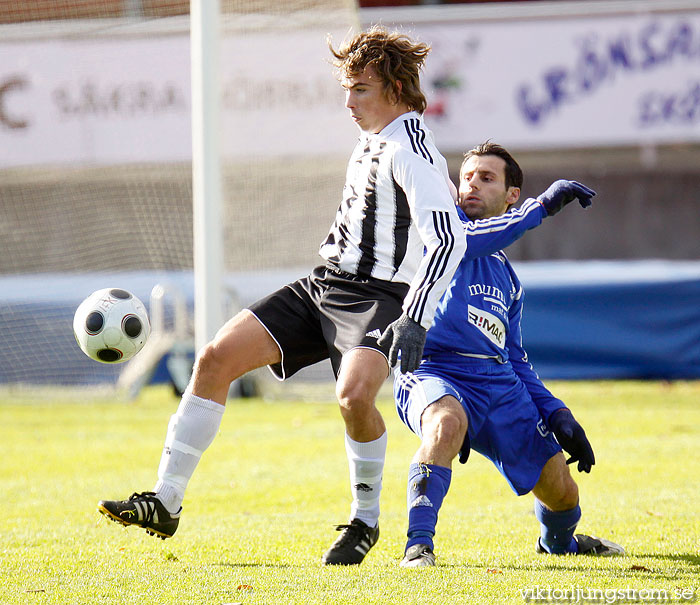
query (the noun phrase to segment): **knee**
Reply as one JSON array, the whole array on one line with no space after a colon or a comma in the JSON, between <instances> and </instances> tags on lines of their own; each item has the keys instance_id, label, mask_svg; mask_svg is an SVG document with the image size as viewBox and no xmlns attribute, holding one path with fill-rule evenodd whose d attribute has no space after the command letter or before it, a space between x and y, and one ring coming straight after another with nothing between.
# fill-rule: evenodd
<instances>
[{"instance_id":1,"label":"knee","mask_svg":"<svg viewBox=\"0 0 700 605\"><path fill-rule=\"evenodd\" d=\"M561 503L563 510L568 510L578 505L579 501L579 492L578 487L574 480L569 476L562 496Z\"/></svg>"},{"instance_id":2,"label":"knee","mask_svg":"<svg viewBox=\"0 0 700 605\"><path fill-rule=\"evenodd\" d=\"M461 446L467 429L466 420L453 414L447 414L441 416L435 428L435 432L441 441L459 444Z\"/></svg>"},{"instance_id":3,"label":"knee","mask_svg":"<svg viewBox=\"0 0 700 605\"><path fill-rule=\"evenodd\" d=\"M208 342L198 353L195 360L194 371L197 374L209 374L216 373L216 369L219 364L215 346L212 342Z\"/></svg>"},{"instance_id":4,"label":"knee","mask_svg":"<svg viewBox=\"0 0 700 605\"><path fill-rule=\"evenodd\" d=\"M374 395L368 387L360 380L354 381L345 381L336 383L336 396L342 412L347 413L359 412L374 404Z\"/></svg>"},{"instance_id":5,"label":"knee","mask_svg":"<svg viewBox=\"0 0 700 605\"><path fill-rule=\"evenodd\" d=\"M577 506L579 499L578 487L571 474L563 453L559 453L551 457L542 470L539 480L533 489L533 494L549 509L555 511L569 510Z\"/></svg>"},{"instance_id":6,"label":"knee","mask_svg":"<svg viewBox=\"0 0 700 605\"><path fill-rule=\"evenodd\" d=\"M571 476L567 474L562 481L561 487L558 492L550 496L546 504L551 510L558 511L562 511L569 510L577 506L579 502L579 493L577 485Z\"/></svg>"},{"instance_id":7,"label":"knee","mask_svg":"<svg viewBox=\"0 0 700 605\"><path fill-rule=\"evenodd\" d=\"M429 441L448 447L456 455L459 451L463 443L467 430L467 420L465 415L442 411L435 413L430 413L430 406L423 415L422 422L423 439Z\"/></svg>"},{"instance_id":8,"label":"knee","mask_svg":"<svg viewBox=\"0 0 700 605\"><path fill-rule=\"evenodd\" d=\"M229 365L215 339L204 346L197 355L194 367L194 374L200 377L206 377L209 379L226 379L228 371L227 369Z\"/></svg>"}]
</instances>

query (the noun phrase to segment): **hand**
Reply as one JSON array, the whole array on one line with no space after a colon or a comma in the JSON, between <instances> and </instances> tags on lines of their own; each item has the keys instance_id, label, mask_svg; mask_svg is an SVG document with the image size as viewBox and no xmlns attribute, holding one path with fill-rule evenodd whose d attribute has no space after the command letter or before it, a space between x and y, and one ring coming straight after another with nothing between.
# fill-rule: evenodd
<instances>
[{"instance_id":1,"label":"hand","mask_svg":"<svg viewBox=\"0 0 700 605\"><path fill-rule=\"evenodd\" d=\"M548 216L552 216L558 212L567 204L577 199L584 209L592 204L591 198L596 195L595 191L576 181L561 180L557 180L549 186L547 190L538 197L538 199L546 209Z\"/></svg>"},{"instance_id":2,"label":"hand","mask_svg":"<svg viewBox=\"0 0 700 605\"><path fill-rule=\"evenodd\" d=\"M380 347L385 348L391 343L388 357L390 366L396 365L399 351L401 351L401 373L412 372L419 367L426 338L426 329L403 313L399 318L388 326L377 342Z\"/></svg>"},{"instance_id":3,"label":"hand","mask_svg":"<svg viewBox=\"0 0 700 605\"><path fill-rule=\"evenodd\" d=\"M595 458L594 453L583 428L574 418L571 412L568 408L561 408L551 414L548 424L563 449L572 456L566 462L569 464L578 461L578 471L583 472L590 473L592 467L595 463Z\"/></svg>"},{"instance_id":4,"label":"hand","mask_svg":"<svg viewBox=\"0 0 700 605\"><path fill-rule=\"evenodd\" d=\"M471 448L470 445L470 438L468 433L464 437L463 443L459 451L459 462L465 465L469 458Z\"/></svg>"}]
</instances>

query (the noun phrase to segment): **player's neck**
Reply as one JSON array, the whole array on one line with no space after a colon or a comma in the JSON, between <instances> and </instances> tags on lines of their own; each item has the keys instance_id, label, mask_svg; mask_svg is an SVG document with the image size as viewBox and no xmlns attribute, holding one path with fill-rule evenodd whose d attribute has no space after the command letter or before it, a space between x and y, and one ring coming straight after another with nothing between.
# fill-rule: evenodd
<instances>
[{"instance_id":1,"label":"player's neck","mask_svg":"<svg viewBox=\"0 0 700 605\"><path fill-rule=\"evenodd\" d=\"M403 104L398 104L392 107L392 111L386 113L385 119L380 127L374 129L373 132L366 134L377 134L383 130L401 116L412 111L407 105Z\"/></svg>"}]
</instances>

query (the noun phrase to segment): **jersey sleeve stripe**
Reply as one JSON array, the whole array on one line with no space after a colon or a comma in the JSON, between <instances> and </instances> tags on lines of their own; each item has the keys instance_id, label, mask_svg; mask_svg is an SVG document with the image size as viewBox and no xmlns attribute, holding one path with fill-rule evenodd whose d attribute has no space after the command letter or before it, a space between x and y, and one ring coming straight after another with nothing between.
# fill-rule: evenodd
<instances>
[{"instance_id":1,"label":"jersey sleeve stripe","mask_svg":"<svg viewBox=\"0 0 700 605\"><path fill-rule=\"evenodd\" d=\"M434 229L442 245L433 251L424 276L417 290L413 301L408 309L408 315L418 323L421 322L431 292L436 282L444 272L449 258L454 248L455 237L450 228L449 219L446 212L432 211Z\"/></svg>"},{"instance_id":2,"label":"jersey sleeve stripe","mask_svg":"<svg viewBox=\"0 0 700 605\"><path fill-rule=\"evenodd\" d=\"M404 126L413 150L415 154L420 154L419 150L418 149L412 133L410 127L409 120L405 120L404 122Z\"/></svg>"},{"instance_id":3,"label":"jersey sleeve stripe","mask_svg":"<svg viewBox=\"0 0 700 605\"><path fill-rule=\"evenodd\" d=\"M414 122L414 128L416 133L418 137L418 143L421 148L424 152L424 157L428 157L427 158L432 165L433 163L433 159L425 143L425 139L426 135L425 131L420 127L420 122L416 119Z\"/></svg>"},{"instance_id":4,"label":"jersey sleeve stripe","mask_svg":"<svg viewBox=\"0 0 700 605\"><path fill-rule=\"evenodd\" d=\"M466 228L468 232L476 234L481 233L490 233L506 229L509 225L520 220L525 216L533 212L540 212L539 204L536 200L532 200L534 203L527 203L531 200L528 200L519 209L513 210L497 218L493 218L473 221L466 223Z\"/></svg>"},{"instance_id":5,"label":"jersey sleeve stripe","mask_svg":"<svg viewBox=\"0 0 700 605\"><path fill-rule=\"evenodd\" d=\"M404 126L413 150L416 154L420 155L432 164L433 160L424 141L426 134L420 127L419 119L413 118L404 121Z\"/></svg>"},{"instance_id":6,"label":"jersey sleeve stripe","mask_svg":"<svg viewBox=\"0 0 700 605\"><path fill-rule=\"evenodd\" d=\"M413 130L416 140L416 144L421 151L421 155L432 164L433 162L433 156L431 156L425 143L425 131L421 127L420 122L417 118L411 119L411 127Z\"/></svg>"}]
</instances>

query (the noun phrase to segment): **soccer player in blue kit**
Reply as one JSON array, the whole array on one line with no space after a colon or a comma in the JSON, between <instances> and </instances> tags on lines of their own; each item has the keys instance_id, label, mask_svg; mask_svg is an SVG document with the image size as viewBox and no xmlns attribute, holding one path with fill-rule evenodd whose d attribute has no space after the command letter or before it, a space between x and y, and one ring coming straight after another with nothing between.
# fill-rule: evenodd
<instances>
[{"instance_id":1,"label":"soccer player in blue kit","mask_svg":"<svg viewBox=\"0 0 700 605\"><path fill-rule=\"evenodd\" d=\"M435 566L434 538L439 509L450 485L452 460L458 456L464 464L471 448L491 460L519 496L531 492L535 497L535 515L542 529L536 545L537 553L607 555L625 554L619 544L574 532L581 515L578 488L569 471L562 448L571 455L568 463L578 461L578 471L589 472L596 459L584 431L564 403L549 392L530 364L522 344L521 323L524 290L503 251L480 257L480 249L491 248L492 240L515 228L525 232L576 198L586 208L595 192L574 181L556 181L536 200L529 199L516 211L510 209L519 198L523 177L519 165L503 147L487 142L467 152L461 168L458 204L467 234L467 251L437 309L434 324L428 332L421 365L413 373L396 373L394 388L397 410L403 422L422 439L410 466L407 487L408 539L401 567ZM503 218L498 229L496 216Z\"/></svg>"}]
</instances>

